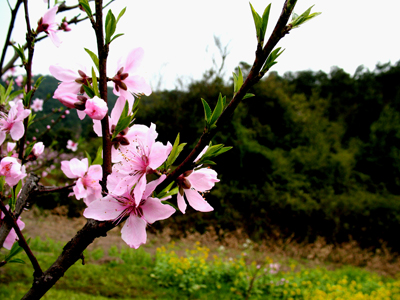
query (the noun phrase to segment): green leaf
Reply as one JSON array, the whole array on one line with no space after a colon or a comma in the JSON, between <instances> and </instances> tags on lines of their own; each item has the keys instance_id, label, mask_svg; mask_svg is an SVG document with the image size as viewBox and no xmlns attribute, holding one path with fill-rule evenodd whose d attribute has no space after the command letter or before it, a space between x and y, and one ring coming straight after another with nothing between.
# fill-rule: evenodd
<instances>
[{"instance_id":1,"label":"green leaf","mask_svg":"<svg viewBox=\"0 0 400 300\"><path fill-rule=\"evenodd\" d=\"M114 33L116 29L116 20L111 10L109 10L106 17L106 26L105 32L106 34L105 43L108 44L111 42L111 38Z\"/></svg>"},{"instance_id":2,"label":"green leaf","mask_svg":"<svg viewBox=\"0 0 400 300\"><path fill-rule=\"evenodd\" d=\"M92 68L92 84L93 90L95 95L100 98L100 95L97 82L97 77L93 67Z\"/></svg>"},{"instance_id":3,"label":"green leaf","mask_svg":"<svg viewBox=\"0 0 400 300\"><path fill-rule=\"evenodd\" d=\"M5 94L5 89L0 83L0 104L5 104L6 99Z\"/></svg>"},{"instance_id":4,"label":"green leaf","mask_svg":"<svg viewBox=\"0 0 400 300\"><path fill-rule=\"evenodd\" d=\"M34 85L35 89L38 89L43 80L45 79L44 76L40 76L42 77L39 77L36 81Z\"/></svg>"},{"instance_id":5,"label":"green leaf","mask_svg":"<svg viewBox=\"0 0 400 300\"><path fill-rule=\"evenodd\" d=\"M286 49L284 49L281 51L280 52L281 47L279 47L277 48L271 52L266 61L263 67L261 72L266 73L271 67L277 63L276 60L283 52Z\"/></svg>"},{"instance_id":6,"label":"green leaf","mask_svg":"<svg viewBox=\"0 0 400 300\"><path fill-rule=\"evenodd\" d=\"M85 154L88 160L88 166L90 167L92 164L92 160L90 155L85 149Z\"/></svg>"},{"instance_id":7,"label":"green leaf","mask_svg":"<svg viewBox=\"0 0 400 300\"><path fill-rule=\"evenodd\" d=\"M222 154L231 149L233 148L231 147L224 147L224 145L222 144L212 145L211 141L210 144L206 151L196 163L196 165L209 164L216 164L211 160L213 159L217 156Z\"/></svg>"},{"instance_id":8,"label":"green leaf","mask_svg":"<svg viewBox=\"0 0 400 300\"><path fill-rule=\"evenodd\" d=\"M9 101L13 100L14 98L24 92L22 91L24 90L17 90L19 91L15 91L8 97Z\"/></svg>"},{"instance_id":9,"label":"green leaf","mask_svg":"<svg viewBox=\"0 0 400 300\"><path fill-rule=\"evenodd\" d=\"M34 90L33 89L29 91L25 96L23 100L23 103L25 107L28 107L30 104L32 95Z\"/></svg>"},{"instance_id":10,"label":"green leaf","mask_svg":"<svg viewBox=\"0 0 400 300\"><path fill-rule=\"evenodd\" d=\"M175 183L173 180L166 188L165 188L157 194L155 192L154 196L155 198L162 199L166 197L171 196L178 193L179 188L177 187L173 188L175 189L170 190Z\"/></svg>"},{"instance_id":11,"label":"green leaf","mask_svg":"<svg viewBox=\"0 0 400 300\"><path fill-rule=\"evenodd\" d=\"M101 165L103 164L102 151L102 146L100 146L97 151L97 153L95 159L92 164L95 165Z\"/></svg>"},{"instance_id":12,"label":"green leaf","mask_svg":"<svg viewBox=\"0 0 400 300\"><path fill-rule=\"evenodd\" d=\"M168 168L174 163L176 159L179 155L183 149L186 144L186 143L179 144L180 140L180 135L179 132L176 138L172 149L168 158L166 162L166 168Z\"/></svg>"},{"instance_id":13,"label":"green leaf","mask_svg":"<svg viewBox=\"0 0 400 300\"><path fill-rule=\"evenodd\" d=\"M17 263L24 264L26 263L22 260L17 258L15 259L13 259L6 262L10 263Z\"/></svg>"},{"instance_id":14,"label":"green leaf","mask_svg":"<svg viewBox=\"0 0 400 300\"><path fill-rule=\"evenodd\" d=\"M215 125L215 123L221 114L223 110L223 98L220 92L219 97L217 103L217 104L214 110L210 121L210 125Z\"/></svg>"},{"instance_id":15,"label":"green leaf","mask_svg":"<svg viewBox=\"0 0 400 300\"><path fill-rule=\"evenodd\" d=\"M13 257L17 255L18 254L23 251L23 249L19 244L17 241L16 243L14 243L9 253L6 257L5 260L8 261Z\"/></svg>"},{"instance_id":16,"label":"green leaf","mask_svg":"<svg viewBox=\"0 0 400 300\"><path fill-rule=\"evenodd\" d=\"M129 126L133 118L133 116L132 115L128 115L129 111L129 104L127 100L124 107L124 108L119 119L112 135L112 140L123 130Z\"/></svg>"},{"instance_id":17,"label":"green leaf","mask_svg":"<svg viewBox=\"0 0 400 300\"><path fill-rule=\"evenodd\" d=\"M122 33L120 34L116 34L110 41L110 43L117 38L125 34Z\"/></svg>"},{"instance_id":18,"label":"green leaf","mask_svg":"<svg viewBox=\"0 0 400 300\"><path fill-rule=\"evenodd\" d=\"M28 128L32 125L33 121L36 116L36 114L33 114L31 113L28 118L28 123L27 128Z\"/></svg>"},{"instance_id":19,"label":"green leaf","mask_svg":"<svg viewBox=\"0 0 400 300\"><path fill-rule=\"evenodd\" d=\"M79 3L85 11L90 18L93 15L89 4L88 1L89 0L79 0Z\"/></svg>"},{"instance_id":20,"label":"green leaf","mask_svg":"<svg viewBox=\"0 0 400 300\"><path fill-rule=\"evenodd\" d=\"M24 48L19 45L17 46L19 47L17 47L13 45L11 45L14 49L18 55L20 57L23 64L26 62L26 58L24 54Z\"/></svg>"},{"instance_id":21,"label":"green leaf","mask_svg":"<svg viewBox=\"0 0 400 300\"><path fill-rule=\"evenodd\" d=\"M205 101L207 100L202 99L201 100L203 104L205 116L206 125L207 123L208 125L211 118L211 114L212 115L211 109L207 102Z\"/></svg>"},{"instance_id":22,"label":"green leaf","mask_svg":"<svg viewBox=\"0 0 400 300\"><path fill-rule=\"evenodd\" d=\"M321 14L322 13L318 12L310 14L311 10L314 5L313 5L304 12L304 13L299 16L297 14L293 13L292 22L290 23L293 29L294 28L298 27L302 24Z\"/></svg>"},{"instance_id":23,"label":"green leaf","mask_svg":"<svg viewBox=\"0 0 400 300\"><path fill-rule=\"evenodd\" d=\"M240 67L238 67L238 74L237 76L234 72L233 74L234 78L234 94L236 94L240 89L243 84L243 77L242 72Z\"/></svg>"},{"instance_id":24,"label":"green leaf","mask_svg":"<svg viewBox=\"0 0 400 300\"><path fill-rule=\"evenodd\" d=\"M262 21L260 33L260 43L263 44L264 39L266 32L269 19L270 10L271 6L271 4L269 4L264 11L262 18Z\"/></svg>"},{"instance_id":25,"label":"green leaf","mask_svg":"<svg viewBox=\"0 0 400 300\"><path fill-rule=\"evenodd\" d=\"M86 85L82 85L83 89L84 87L85 93L90 97L88 98L92 98L96 95L95 94L92 88Z\"/></svg>"},{"instance_id":26,"label":"green leaf","mask_svg":"<svg viewBox=\"0 0 400 300\"><path fill-rule=\"evenodd\" d=\"M253 17L256 29L257 39L260 44L261 41L260 37L262 22L262 20L260 16L254 9L251 3L249 3L250 5Z\"/></svg>"},{"instance_id":27,"label":"green leaf","mask_svg":"<svg viewBox=\"0 0 400 300\"><path fill-rule=\"evenodd\" d=\"M13 82L14 83L12 79L11 80L6 90L4 96L5 94L5 98L7 98L10 94L12 90L13 86ZM21 93L24 91L22 90L19 92Z\"/></svg>"},{"instance_id":28,"label":"green leaf","mask_svg":"<svg viewBox=\"0 0 400 300\"><path fill-rule=\"evenodd\" d=\"M26 146L25 155L26 159L28 157L32 150L34 145L36 144L36 142L32 142L34 143L31 143Z\"/></svg>"},{"instance_id":29,"label":"green leaf","mask_svg":"<svg viewBox=\"0 0 400 300\"><path fill-rule=\"evenodd\" d=\"M202 160L201 164L214 165L216 165L216 163L210 160Z\"/></svg>"},{"instance_id":30,"label":"green leaf","mask_svg":"<svg viewBox=\"0 0 400 300\"><path fill-rule=\"evenodd\" d=\"M83 49L88 53L96 67L99 72L99 60L96 54L90 50L86 48Z\"/></svg>"},{"instance_id":31,"label":"green leaf","mask_svg":"<svg viewBox=\"0 0 400 300\"><path fill-rule=\"evenodd\" d=\"M126 7L122 9L117 18L116 22L118 23L118 22L123 15L124 15L126 11Z\"/></svg>"},{"instance_id":32,"label":"green leaf","mask_svg":"<svg viewBox=\"0 0 400 300\"><path fill-rule=\"evenodd\" d=\"M255 95L251 93L246 93L246 94L243 98L243 100L249 98L256 96Z\"/></svg>"},{"instance_id":33,"label":"green leaf","mask_svg":"<svg viewBox=\"0 0 400 300\"><path fill-rule=\"evenodd\" d=\"M5 177L6 176L0 176L0 192L4 192Z\"/></svg>"}]
</instances>

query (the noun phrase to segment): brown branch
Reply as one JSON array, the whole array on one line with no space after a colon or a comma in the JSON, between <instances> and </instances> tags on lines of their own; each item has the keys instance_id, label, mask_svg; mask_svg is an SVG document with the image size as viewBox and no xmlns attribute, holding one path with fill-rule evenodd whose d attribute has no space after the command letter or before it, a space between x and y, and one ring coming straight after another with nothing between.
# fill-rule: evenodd
<instances>
[{"instance_id":1,"label":"brown branch","mask_svg":"<svg viewBox=\"0 0 400 300\"><path fill-rule=\"evenodd\" d=\"M0 76L6 72L8 70L13 67L15 62L19 57L17 53L16 52L13 56L4 67L3 67L5 56L7 49L11 44L11 33L14 23L10 22L9 29L9 33L6 38L5 45L3 49L2 58L0 66ZM87 16L80 19L78 19L78 15L69 20L69 21L66 22L69 24L77 24L89 18ZM38 38L35 39L35 43L44 39L48 37L46 34ZM64 11L72 9L78 7L76 6L71 6L66 8L69 8L67 9L61 9L61 11ZM103 8L103 9L115 1L116 0L110 0ZM23 47L24 50L28 48L28 44L24 44ZM24 0L18 0L17 4L21 4ZM60 11L60 7L57 12L58 14ZM15 13L15 17L17 13L17 11L16 10Z\"/></svg>"},{"instance_id":2,"label":"brown branch","mask_svg":"<svg viewBox=\"0 0 400 300\"><path fill-rule=\"evenodd\" d=\"M27 76L26 89L27 95L31 91L32 77L32 66L34 50L34 45L35 35L31 29L28 9L28 5L27 0L24 0L24 6L25 18L27 29L26 39L28 47L28 59L24 64ZM24 147L26 139L28 124L28 118L24 118L24 134L18 143L19 147L19 153L18 158L23 162L24 154ZM26 108L30 108L30 99L28 103Z\"/></svg>"},{"instance_id":3,"label":"brown branch","mask_svg":"<svg viewBox=\"0 0 400 300\"><path fill-rule=\"evenodd\" d=\"M22 212L28 205L28 201L34 192L36 192L38 188L37 184L40 178L36 174L31 173L27 180L22 188L15 205L14 216L17 220L19 216L20 216ZM0 228L0 248L2 247L5 239L8 235L12 227L8 223L4 223Z\"/></svg>"},{"instance_id":4,"label":"brown branch","mask_svg":"<svg viewBox=\"0 0 400 300\"><path fill-rule=\"evenodd\" d=\"M80 259L83 251L98 237L105 237L108 231L117 226L112 222L101 222L90 219L88 219L86 224L65 246L62 253L49 269L44 272L43 275L35 279L31 288L22 299L39 299L55 284L74 263Z\"/></svg>"},{"instance_id":5,"label":"brown branch","mask_svg":"<svg viewBox=\"0 0 400 300\"><path fill-rule=\"evenodd\" d=\"M71 187L75 186L75 183L69 185L61 187L45 186L40 185L38 186L38 190L37 192L42 194L43 193L59 192L65 190L71 189Z\"/></svg>"},{"instance_id":6,"label":"brown branch","mask_svg":"<svg viewBox=\"0 0 400 300\"><path fill-rule=\"evenodd\" d=\"M102 222L88 219L86 224L64 248L62 253L51 267L43 273L40 277L36 278L31 288L28 292L22 299L39 299L53 286L76 261L80 259L82 253L97 237L106 236L108 231L115 227L116 224L110 221ZM287 0L280 18L275 28L274 32L264 49L259 45L257 49L255 61L249 75L241 88L231 101L225 110L217 121L217 125L220 126L228 120L249 89L257 82L261 79L260 74L261 68L269 54L280 39L284 34L284 30L289 16L293 8L293 0ZM107 94L105 88L106 79L105 75L106 67L105 63L107 58L108 48L104 43L103 32L99 29L102 23L101 16L96 18L96 24L93 25L97 34L97 39L99 60L100 78L99 83L101 96L106 101ZM215 134L215 130L211 131L205 130L198 143L186 159L175 171L168 175L167 179L162 183L167 184L174 180L185 171L190 169L194 159L209 142ZM108 141L105 137L109 136L108 118L106 117L102 120L103 140ZM111 170L111 163L106 162L103 166L103 183ZM100 16L102 0L96 0L96 11ZM103 149L103 156L107 158L109 149L107 144ZM292 9L287 9L290 5Z\"/></svg>"},{"instance_id":7,"label":"brown branch","mask_svg":"<svg viewBox=\"0 0 400 300\"><path fill-rule=\"evenodd\" d=\"M206 146L207 146L221 126L229 121L235 110L251 87L261 79L263 75L260 71L269 55L281 38L288 32L286 26L286 25L293 10L295 1L291 0L286 0L281 15L277 22L273 32L264 48L263 49L259 43L256 52L256 57L250 72L242 86L229 103L216 122L217 127L213 130L204 129L203 133L198 142L191 152L181 164L172 172L171 172L160 186L161 189L169 185L173 181L177 179L180 175L194 167L193 163L195 159Z\"/></svg>"},{"instance_id":8,"label":"brown branch","mask_svg":"<svg viewBox=\"0 0 400 300\"><path fill-rule=\"evenodd\" d=\"M7 35L2 53L0 61L0 71L2 70L4 62L7 49L10 44L11 35L12 33L16 18L19 7L23 1L24 0L18 0L16 4L14 9L11 12L11 17L10 24L8 30ZM1 76L3 73L5 72L1 72Z\"/></svg>"},{"instance_id":9,"label":"brown branch","mask_svg":"<svg viewBox=\"0 0 400 300\"><path fill-rule=\"evenodd\" d=\"M0 208L3 212L5 216L4 220L9 224L11 224L16 233L18 237L18 241L19 245L23 248L28 257L31 262L34 269L34 277L42 276L43 272L36 258L33 254L26 241L16 221L19 218L14 218L13 216L7 209L1 200L0 201Z\"/></svg>"},{"instance_id":10,"label":"brown branch","mask_svg":"<svg viewBox=\"0 0 400 300\"><path fill-rule=\"evenodd\" d=\"M103 23L102 4L102 0L95 0L96 14L96 20L93 26L96 33L97 44L99 63L99 90L101 98L107 103L107 81L106 66L109 49L109 45L104 43ZM106 184L107 176L112 173L111 154L111 138L109 130L109 119L107 113L101 121L102 129L103 151L103 163L102 167L103 173L103 177L102 181L103 189L106 190Z\"/></svg>"}]
</instances>

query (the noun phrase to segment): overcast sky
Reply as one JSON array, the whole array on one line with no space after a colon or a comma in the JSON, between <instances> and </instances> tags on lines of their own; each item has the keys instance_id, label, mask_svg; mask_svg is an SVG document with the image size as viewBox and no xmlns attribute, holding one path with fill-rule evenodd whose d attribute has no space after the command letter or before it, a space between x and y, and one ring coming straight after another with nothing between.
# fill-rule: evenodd
<instances>
[{"instance_id":1,"label":"overcast sky","mask_svg":"<svg viewBox=\"0 0 400 300\"><path fill-rule=\"evenodd\" d=\"M229 52L224 71L228 77L241 60L252 64L256 45L255 29L248 1L236 0L150 0L146 1L132 0L117 0L110 7L116 16L125 5L127 10L117 27L117 32L126 34L111 44L108 68L109 77L114 75L116 61L130 50L139 46L145 48L145 60L142 70L154 88L175 88L178 77L187 82L192 79L199 79L205 70L213 66L212 57L219 61L218 51L214 44L214 36L219 37L223 45L228 45ZM312 70L329 72L332 66L339 66L352 75L360 64L373 71L377 63L396 62L400 59L400 45L398 27L399 0L383 0L379 1L365 0L299 0L294 11L299 14L315 3L313 10L322 14L289 34L277 45L286 49L273 69L282 75L286 71ZM96 51L95 39L90 24L84 22L76 26L72 25L72 31L67 33L61 32L58 34L64 43L58 49L47 39L37 44L34 59L34 73L48 74L48 66L59 62L72 68L75 63L90 66L90 60L83 47ZM271 32L283 6L284 0L252 0L253 7L261 14L268 3L272 2L270 18L267 34ZM0 39L2 46L8 26L9 12L6 0L0 0ZM36 28L37 21L46 10L46 6L42 0L30 0L31 24ZM21 8L20 14L12 39L23 45L25 27ZM73 4L74 0L66 3ZM12 4L16 1L9 0Z\"/></svg>"}]
</instances>

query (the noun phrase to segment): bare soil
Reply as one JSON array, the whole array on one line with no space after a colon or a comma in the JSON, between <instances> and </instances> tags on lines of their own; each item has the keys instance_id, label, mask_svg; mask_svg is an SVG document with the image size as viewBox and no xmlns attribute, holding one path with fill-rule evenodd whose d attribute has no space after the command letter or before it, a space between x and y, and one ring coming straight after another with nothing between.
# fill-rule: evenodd
<instances>
[{"instance_id":1,"label":"bare soil","mask_svg":"<svg viewBox=\"0 0 400 300\"><path fill-rule=\"evenodd\" d=\"M287 264L293 259L310 267L323 264L329 268L334 268L344 265L354 265L387 276L397 276L400 272L400 262L398 253L393 253L383 243L381 248L373 250L367 249L361 249L355 241L337 245L327 244L323 238L319 238L315 243L298 243L291 239L277 238L278 234L260 243L254 243L241 231L222 233L224 232L215 232L214 228L210 228L203 234L196 233L182 234L178 240L174 239L175 249L179 252L191 247L197 242L211 250L211 254L223 254L228 257L233 257L245 253L249 261L265 261L265 257L269 257L275 262ZM69 241L86 222L85 217L75 218L66 218L67 207L58 207L51 211L39 211L36 207L23 213L22 218L26 225L23 232L26 236L34 238L38 236L43 240L49 238L55 241L65 243ZM107 237L96 239L88 250L100 247L107 252L111 246L128 247L120 236L121 225L109 232ZM168 228L155 234L148 233L148 242L142 246L147 252L154 254L157 248L172 241L172 231Z\"/></svg>"}]
</instances>

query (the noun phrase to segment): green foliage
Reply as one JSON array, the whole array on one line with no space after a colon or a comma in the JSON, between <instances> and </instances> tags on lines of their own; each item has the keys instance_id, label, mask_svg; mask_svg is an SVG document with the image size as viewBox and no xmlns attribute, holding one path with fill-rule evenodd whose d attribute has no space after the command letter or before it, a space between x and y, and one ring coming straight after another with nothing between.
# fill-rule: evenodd
<instances>
[{"instance_id":1,"label":"green foliage","mask_svg":"<svg viewBox=\"0 0 400 300\"><path fill-rule=\"evenodd\" d=\"M99 60L96 54L90 50L86 48L83 49L88 53L96 67L99 72Z\"/></svg>"},{"instance_id":2,"label":"green foliage","mask_svg":"<svg viewBox=\"0 0 400 300\"><path fill-rule=\"evenodd\" d=\"M88 0L79 0L79 3L82 7L88 16L88 17L92 17L93 16L90 6L88 2Z\"/></svg>"},{"instance_id":3,"label":"green foliage","mask_svg":"<svg viewBox=\"0 0 400 300\"><path fill-rule=\"evenodd\" d=\"M175 217L173 223L165 222L176 229L186 228L188 223L200 231L211 224L229 231L243 226L254 239L273 233L277 228L284 234L290 235L294 233L296 239L313 241L318 235L325 236L328 241L337 242L347 241L351 235L365 246L379 246L379 240L383 238L392 247L398 248L397 240L388 233L399 226L400 210L396 203L400 194L399 153L399 133L400 90L396 82L400 81L400 62L393 66L378 66L376 72L358 70L353 77L337 67L329 73L307 71L287 74L281 77L273 73L261 81L250 91L257 96L245 100L235 113L231 124L225 124L212 143L230 145L233 149L219 156L216 167L221 181L207 196L207 200L215 209L212 215L192 213ZM203 101L203 107L196 106L199 98L220 99L219 92L223 90L229 99L231 85L221 86L221 81L203 80L188 87L188 92L174 91L155 93L146 100L145 108L138 117L150 122L152 117L157 117L157 125L161 136L179 130L181 137L192 138L188 130L196 131L195 124L200 124L202 115L211 122L213 105ZM181 157L186 154L184 148ZM238 74L236 81L240 82Z\"/></svg>"},{"instance_id":4,"label":"green foliage","mask_svg":"<svg viewBox=\"0 0 400 300\"><path fill-rule=\"evenodd\" d=\"M296 264L291 264L289 268L276 263L272 265L272 260L267 257L264 262L249 261L244 253L238 257L230 258L220 255L209 258L209 249L198 244L192 249L187 249L184 256L177 255L173 244L157 249L155 266L151 275L158 284L167 288L176 287L192 297L201 298L201 292L214 290L228 299L242 299L248 297L252 299L325 299L335 299L339 297L343 299L354 299L355 295L360 299L380 299L380 295L395 296L400 286L400 281L387 280L375 274L353 267L346 267L330 271L321 267L312 269L304 268Z\"/></svg>"},{"instance_id":5,"label":"green foliage","mask_svg":"<svg viewBox=\"0 0 400 300\"><path fill-rule=\"evenodd\" d=\"M257 39L259 44L263 45L265 35L268 23L270 10L271 4L270 4L266 7L262 16L262 17L255 11L253 7L250 2L250 5L255 25L256 29Z\"/></svg>"},{"instance_id":6,"label":"green foliage","mask_svg":"<svg viewBox=\"0 0 400 300\"><path fill-rule=\"evenodd\" d=\"M118 34L114 35L118 21L122 17L126 10L126 8L124 8L119 14L117 20L111 10L108 11L105 22L105 42L106 44L110 44L113 40L123 35L124 34Z\"/></svg>"},{"instance_id":7,"label":"green foliage","mask_svg":"<svg viewBox=\"0 0 400 300\"><path fill-rule=\"evenodd\" d=\"M96 300L115 299L243 299L248 295L250 299L311 299L315 300L337 298L346 299L364 299L377 300L384 296L395 300L400 286L399 280L379 276L356 267L344 267L329 271L325 267L306 268L293 260L290 265L274 262L268 257L257 262L243 253L234 257L230 257L222 251L211 257L210 249L197 243L184 250L183 256L176 253L181 250L171 243L157 249L156 255L151 255L142 247L137 250L126 247L119 249L113 245L107 252L100 248L93 248L84 252L85 266L79 261L70 268L53 289L46 293L43 299L91 299ZM31 286L32 267L28 264L7 264L0 269L0 299L20 299ZM47 269L57 256L63 245L50 239L42 240L38 237L31 240L30 246L42 267ZM26 258L22 252L14 256L14 259Z\"/></svg>"},{"instance_id":8,"label":"green foliage","mask_svg":"<svg viewBox=\"0 0 400 300\"><path fill-rule=\"evenodd\" d=\"M318 12L310 14L311 10L314 5L309 8L302 14L300 16L294 13L293 12L292 20L290 24L292 27L293 28L299 27L302 24L321 14L322 13Z\"/></svg>"}]
</instances>

